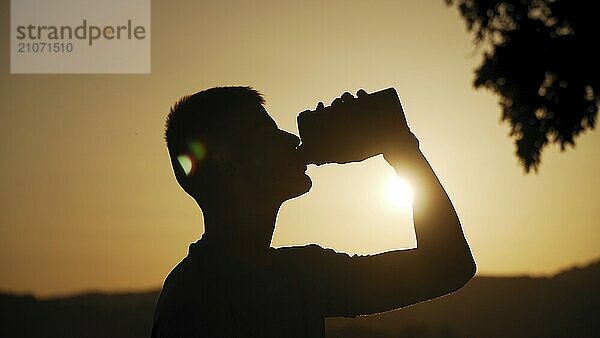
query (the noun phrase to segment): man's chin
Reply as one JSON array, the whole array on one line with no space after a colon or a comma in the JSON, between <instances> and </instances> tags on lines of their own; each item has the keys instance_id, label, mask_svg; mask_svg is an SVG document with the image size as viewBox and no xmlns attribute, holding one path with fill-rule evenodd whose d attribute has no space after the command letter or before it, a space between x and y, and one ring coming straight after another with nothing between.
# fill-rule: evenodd
<instances>
[{"instance_id":1,"label":"man's chin","mask_svg":"<svg viewBox=\"0 0 600 338\"><path fill-rule=\"evenodd\" d=\"M287 200L295 198L305 194L311 189L312 185L312 180L308 175L304 173L299 179L293 181L292 185L288 191L289 193L285 200Z\"/></svg>"}]
</instances>

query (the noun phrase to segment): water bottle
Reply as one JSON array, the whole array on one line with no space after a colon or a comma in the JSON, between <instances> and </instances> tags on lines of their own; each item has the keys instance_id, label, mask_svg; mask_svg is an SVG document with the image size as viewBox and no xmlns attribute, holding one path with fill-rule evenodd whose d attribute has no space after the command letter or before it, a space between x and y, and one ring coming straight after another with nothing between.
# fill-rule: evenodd
<instances>
[{"instance_id":1,"label":"water bottle","mask_svg":"<svg viewBox=\"0 0 600 338\"><path fill-rule=\"evenodd\" d=\"M386 147L393 146L393 142L404 133L410 133L398 95L394 88L389 88L369 94L361 89L354 98L351 94L346 93L334 101L331 106L325 107L320 102L315 110L307 110L300 113L297 118L298 128L301 140L299 149L306 164L344 163L360 161L382 153Z\"/></svg>"}]
</instances>

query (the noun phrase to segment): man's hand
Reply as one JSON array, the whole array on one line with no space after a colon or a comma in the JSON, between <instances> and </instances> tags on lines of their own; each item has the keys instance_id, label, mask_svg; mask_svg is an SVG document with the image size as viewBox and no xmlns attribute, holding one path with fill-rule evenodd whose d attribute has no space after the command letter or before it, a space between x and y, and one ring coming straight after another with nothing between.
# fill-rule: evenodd
<instances>
[{"instance_id":1,"label":"man's hand","mask_svg":"<svg viewBox=\"0 0 600 338\"><path fill-rule=\"evenodd\" d=\"M418 142L408 128L400 102L394 89L389 89L368 95L364 90L359 90L356 97L347 92L333 101L330 107L325 107L321 101L314 111L303 111L298 118L298 122L302 143L301 148L307 158L307 162L317 164L358 162L377 155L382 154L401 158L402 149L413 150L418 148Z\"/></svg>"}]
</instances>

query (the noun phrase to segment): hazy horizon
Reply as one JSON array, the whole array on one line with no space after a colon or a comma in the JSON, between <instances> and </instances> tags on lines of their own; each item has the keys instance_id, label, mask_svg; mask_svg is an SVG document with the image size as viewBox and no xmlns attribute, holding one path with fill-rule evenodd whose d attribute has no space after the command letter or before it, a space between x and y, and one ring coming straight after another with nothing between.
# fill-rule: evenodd
<instances>
[{"instance_id":1,"label":"hazy horizon","mask_svg":"<svg viewBox=\"0 0 600 338\"><path fill-rule=\"evenodd\" d=\"M544 150L539 173L526 175L516 159L508 125L500 123L500 108L495 97L486 91L475 91L470 83L481 57L456 10L436 1L426 3L415 0L398 2L310 1L299 3L214 1L173 3L152 1L152 69L150 75L10 75L10 53L0 54L1 150L4 160L0 168L2 212L0 226L0 289L43 295L70 294L85 290L138 290L159 287L170 270L186 255L188 245L199 238L203 230L200 212L194 201L184 194L173 177L162 135L167 109L181 96L218 85L251 85L265 95L267 109L281 128L297 134L296 115L322 101L327 104L347 90L355 94L360 87L370 92L394 86L398 90L410 126L419 139L421 147L455 205L481 275L549 275L574 265L584 265L600 258L600 225L596 217L600 183L595 177L600 170L600 133L596 130L577 138L577 146L562 153L555 144ZM380 156L356 165L308 167L314 188L306 195L283 204L273 240L273 246L316 244L350 253L368 254L415 245L409 212L392 207L384 191L393 171ZM1 0L3 23L10 20L9 0ZM0 36L6 46L11 38L6 24Z\"/></svg>"},{"instance_id":2,"label":"hazy horizon","mask_svg":"<svg viewBox=\"0 0 600 338\"><path fill-rule=\"evenodd\" d=\"M38 300L44 300L82 296L93 294L108 295L118 295L132 293L149 293L158 292L162 289L162 284L159 285L136 288L104 289L96 288L83 289L63 292L60 293L40 294L29 291L18 291L7 289L0 289L0 295L31 296ZM508 278L551 278L574 269L579 269L588 267L591 265L600 263L600 257L583 264L572 265L561 268L553 272L537 274L483 274L477 273L474 278L497 278L501 279Z\"/></svg>"}]
</instances>

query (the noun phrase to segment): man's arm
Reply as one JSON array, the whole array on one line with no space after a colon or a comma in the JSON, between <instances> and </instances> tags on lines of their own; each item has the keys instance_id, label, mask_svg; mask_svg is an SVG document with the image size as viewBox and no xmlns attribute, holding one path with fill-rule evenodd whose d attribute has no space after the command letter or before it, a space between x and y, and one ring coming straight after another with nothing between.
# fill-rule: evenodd
<instances>
[{"instance_id":1,"label":"man's arm","mask_svg":"<svg viewBox=\"0 0 600 338\"><path fill-rule=\"evenodd\" d=\"M390 149L383 157L395 168L397 173L410 181L414 189L413 216L417 240L417 249L392 251L376 255L348 258L340 274L330 280L330 296L325 308L327 316L344 316L377 313L396 309L453 292L465 285L475 273L476 267L468 245L464 237L458 217L450 200L431 167L416 144L409 151L406 144L412 142L398 142L398 146Z\"/></svg>"}]
</instances>

